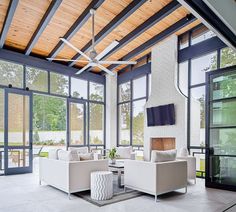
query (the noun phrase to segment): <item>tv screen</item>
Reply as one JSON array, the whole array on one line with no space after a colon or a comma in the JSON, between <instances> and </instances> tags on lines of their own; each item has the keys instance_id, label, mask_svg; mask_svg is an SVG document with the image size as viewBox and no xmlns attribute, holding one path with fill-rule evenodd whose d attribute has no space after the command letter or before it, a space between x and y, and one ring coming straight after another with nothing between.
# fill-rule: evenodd
<instances>
[{"instance_id":1,"label":"tv screen","mask_svg":"<svg viewBox=\"0 0 236 212\"><path fill-rule=\"evenodd\" d=\"M155 107L147 108L147 122L148 126L159 126L170 125L174 125L175 123L175 109L174 104L167 104L169 105L164 105Z\"/></svg>"}]
</instances>

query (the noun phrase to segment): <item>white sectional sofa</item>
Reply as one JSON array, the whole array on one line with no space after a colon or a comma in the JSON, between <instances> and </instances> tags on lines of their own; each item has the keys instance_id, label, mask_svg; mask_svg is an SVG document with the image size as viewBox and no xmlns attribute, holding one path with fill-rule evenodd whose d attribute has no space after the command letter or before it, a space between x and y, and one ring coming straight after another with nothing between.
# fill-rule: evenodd
<instances>
[{"instance_id":1,"label":"white sectional sofa","mask_svg":"<svg viewBox=\"0 0 236 212\"><path fill-rule=\"evenodd\" d=\"M77 192L90 189L90 176L91 172L98 171L108 171L108 160L95 160L73 161L68 161L53 159L44 158L40 158L39 163L39 177L40 185L42 181L49 185L68 193L69 199L71 193Z\"/></svg>"},{"instance_id":2,"label":"white sectional sofa","mask_svg":"<svg viewBox=\"0 0 236 212\"><path fill-rule=\"evenodd\" d=\"M124 160L124 184L125 188L129 188L151 194L155 196L155 202L157 199L157 195L173 191L178 189L185 188L185 192L187 192L187 161L182 161L174 160L176 161L158 162L136 161L134 160Z\"/></svg>"}]
</instances>

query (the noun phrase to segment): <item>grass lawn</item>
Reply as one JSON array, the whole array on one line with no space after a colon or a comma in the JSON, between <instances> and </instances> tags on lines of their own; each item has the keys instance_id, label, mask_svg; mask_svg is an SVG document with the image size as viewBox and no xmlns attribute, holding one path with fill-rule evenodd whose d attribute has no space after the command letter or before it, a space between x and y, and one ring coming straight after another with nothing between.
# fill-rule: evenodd
<instances>
[{"instance_id":1,"label":"grass lawn","mask_svg":"<svg viewBox=\"0 0 236 212\"><path fill-rule=\"evenodd\" d=\"M40 157L48 157L48 152L41 152L40 155Z\"/></svg>"}]
</instances>

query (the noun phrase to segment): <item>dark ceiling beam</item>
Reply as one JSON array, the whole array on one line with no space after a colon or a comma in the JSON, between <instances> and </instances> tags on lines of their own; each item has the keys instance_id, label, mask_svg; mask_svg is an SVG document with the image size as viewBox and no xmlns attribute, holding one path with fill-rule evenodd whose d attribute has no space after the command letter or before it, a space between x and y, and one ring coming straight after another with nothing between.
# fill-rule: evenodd
<instances>
[{"instance_id":1,"label":"dark ceiling beam","mask_svg":"<svg viewBox=\"0 0 236 212\"><path fill-rule=\"evenodd\" d=\"M6 16L4 21L2 30L0 38L0 48L2 48L5 42L8 31L10 27L10 25L11 23L16 9L19 1L17 0L11 0L9 4L9 5Z\"/></svg>"},{"instance_id":2,"label":"dark ceiling beam","mask_svg":"<svg viewBox=\"0 0 236 212\"><path fill-rule=\"evenodd\" d=\"M87 22L91 15L90 13L90 9L96 9L100 7L100 5L106 0L93 0L84 11L78 18L66 33L63 37L64 38L67 40L70 40L84 24ZM61 51L65 44L60 40L55 47L51 52L48 57L53 58L57 56L60 51Z\"/></svg>"},{"instance_id":3,"label":"dark ceiling beam","mask_svg":"<svg viewBox=\"0 0 236 212\"><path fill-rule=\"evenodd\" d=\"M187 16L183 18L163 31L158 34L135 49L127 54L119 60L129 60L143 52L164 39L188 25L197 19L192 15L187 15ZM120 65L111 65L107 68L112 71Z\"/></svg>"},{"instance_id":4,"label":"dark ceiling beam","mask_svg":"<svg viewBox=\"0 0 236 212\"><path fill-rule=\"evenodd\" d=\"M33 48L38 40L40 36L43 32L52 18L55 13L60 5L62 1L63 0L53 0L50 4L47 10L39 24L36 30L33 34L33 35L30 40L27 46L25 51L25 55L29 55L31 52Z\"/></svg>"},{"instance_id":5,"label":"dark ceiling beam","mask_svg":"<svg viewBox=\"0 0 236 212\"><path fill-rule=\"evenodd\" d=\"M181 6L182 5L175 0L173 1L164 7L156 13L143 23L132 31L119 41L119 45L118 45L111 51L105 56L101 59L106 59L110 56L115 53L133 40L150 28L159 22L164 18L169 15Z\"/></svg>"},{"instance_id":6,"label":"dark ceiling beam","mask_svg":"<svg viewBox=\"0 0 236 212\"><path fill-rule=\"evenodd\" d=\"M193 14L197 13L196 14L195 16L200 18L206 26L213 30L214 31L218 32L218 35L227 42L228 41L232 46L232 47L236 48L236 36L212 10L208 7L206 3L201 0L179 0L184 6L189 7L189 8L191 12L191 9ZM209 26L207 26L208 23Z\"/></svg>"},{"instance_id":7,"label":"dark ceiling beam","mask_svg":"<svg viewBox=\"0 0 236 212\"><path fill-rule=\"evenodd\" d=\"M148 61L151 56L151 52L150 52L145 55L136 60L137 62L137 64L143 60L146 59L146 63L148 63ZM118 75L122 74L123 73L124 73L127 68L130 68L131 71L133 67L131 67L135 65L128 65L126 66L120 70L119 69Z\"/></svg>"},{"instance_id":8,"label":"dark ceiling beam","mask_svg":"<svg viewBox=\"0 0 236 212\"><path fill-rule=\"evenodd\" d=\"M138 8L144 4L147 0L133 0L129 5L116 16L95 36L95 45L97 44L111 32L127 18L135 12ZM82 52L86 52L90 50L91 49L92 41L90 40L81 50ZM76 60L82 57L81 56L78 52L76 55L74 55L72 59L75 60ZM73 66L76 62L71 62L70 61L69 66Z\"/></svg>"}]
</instances>

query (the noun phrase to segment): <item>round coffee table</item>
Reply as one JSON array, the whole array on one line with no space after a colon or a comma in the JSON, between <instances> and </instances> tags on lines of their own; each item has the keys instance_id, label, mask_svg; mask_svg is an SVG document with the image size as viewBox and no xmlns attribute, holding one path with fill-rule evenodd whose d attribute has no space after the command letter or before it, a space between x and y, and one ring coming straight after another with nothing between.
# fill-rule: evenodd
<instances>
[{"instance_id":1,"label":"round coffee table","mask_svg":"<svg viewBox=\"0 0 236 212\"><path fill-rule=\"evenodd\" d=\"M91 173L91 198L95 200L107 200L112 198L113 196L113 173L108 171L97 171Z\"/></svg>"}]
</instances>

